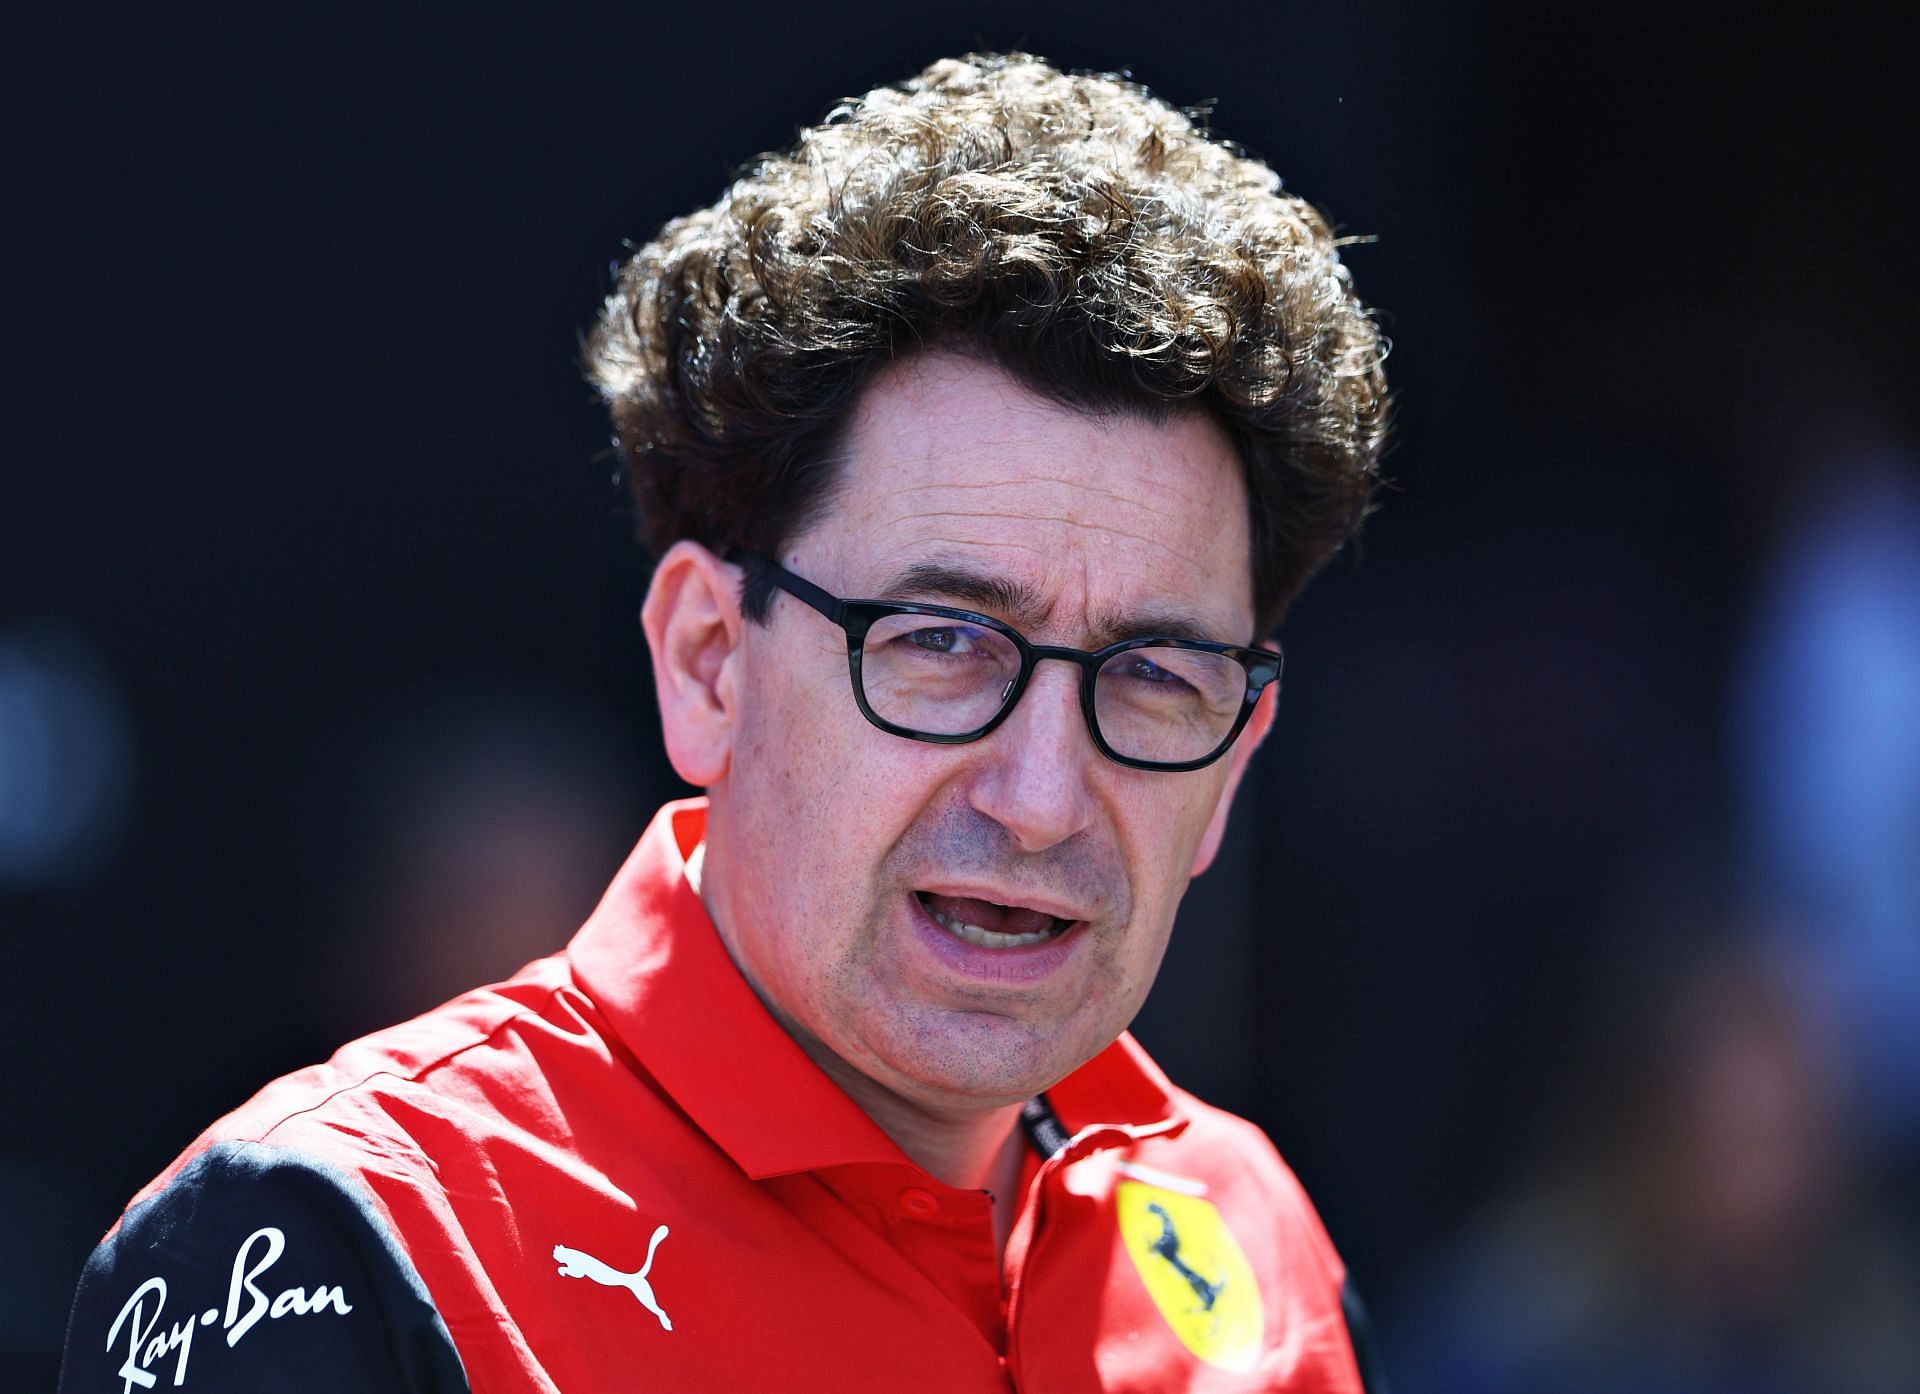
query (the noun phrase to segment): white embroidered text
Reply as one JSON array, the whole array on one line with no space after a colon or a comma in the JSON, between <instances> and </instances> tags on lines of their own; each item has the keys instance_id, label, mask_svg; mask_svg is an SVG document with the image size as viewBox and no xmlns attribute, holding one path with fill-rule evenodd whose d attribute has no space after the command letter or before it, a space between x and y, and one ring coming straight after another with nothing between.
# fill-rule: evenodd
<instances>
[{"instance_id":1,"label":"white embroidered text","mask_svg":"<svg viewBox=\"0 0 1920 1394\"><path fill-rule=\"evenodd\" d=\"M320 1285L310 1292L298 1285L283 1289L271 1297L258 1281L286 1252L285 1234L276 1227L261 1227L242 1241L233 1261L224 1310L212 1306L197 1315L191 1314L161 1330L170 1288L163 1277L151 1277L137 1287L117 1315L107 1336L106 1349L111 1353L125 1328L127 1357L117 1372L123 1378L123 1393L156 1387L158 1376L152 1367L177 1351L170 1382L175 1388L185 1384L195 1330L219 1322L231 1349L260 1321L330 1312L344 1316L354 1310L340 1285Z\"/></svg>"}]
</instances>

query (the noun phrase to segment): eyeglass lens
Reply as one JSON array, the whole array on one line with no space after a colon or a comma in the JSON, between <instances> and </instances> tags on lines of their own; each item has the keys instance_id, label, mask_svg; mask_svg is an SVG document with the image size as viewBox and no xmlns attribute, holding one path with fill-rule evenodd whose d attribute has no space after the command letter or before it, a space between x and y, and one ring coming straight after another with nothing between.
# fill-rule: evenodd
<instances>
[{"instance_id":1,"label":"eyeglass lens","mask_svg":"<svg viewBox=\"0 0 1920 1394\"><path fill-rule=\"evenodd\" d=\"M957 735L981 729L1000 711L1021 671L1021 654L1012 641L996 630L945 617L909 614L882 617L868 630L861 658L861 680L866 701L876 716L896 726L929 735ZM1176 763L1205 758L1232 732L1247 691L1247 672L1233 657L1196 650L1151 646L1125 650L1110 657L1097 672L1094 689L1096 722L1106 744L1121 757L1161 763Z\"/></svg>"}]
</instances>

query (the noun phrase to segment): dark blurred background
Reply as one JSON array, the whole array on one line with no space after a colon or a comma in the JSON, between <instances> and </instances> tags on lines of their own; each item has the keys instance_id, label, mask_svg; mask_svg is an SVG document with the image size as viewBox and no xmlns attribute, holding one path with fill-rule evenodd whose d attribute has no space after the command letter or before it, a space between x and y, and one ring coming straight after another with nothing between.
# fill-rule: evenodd
<instances>
[{"instance_id":1,"label":"dark blurred background","mask_svg":"<svg viewBox=\"0 0 1920 1394\"><path fill-rule=\"evenodd\" d=\"M208 1122L270 1077L564 942L674 781L661 756L636 611L647 580L577 350L624 243L717 195L733 168L850 95L963 49L1025 47L1071 67L1125 68L1264 157L1352 236L1349 264L1395 340L1395 481L1359 552L1336 561L1287 622L1288 687L1219 866L1196 886L1139 1034L1181 1083L1262 1123L1301 1175L1376 1312L1398 1391L1920 1389L1920 467L1916 467L1913 26L1842 2L1778 19L1697 4L1046 5L716 4L428 15L47 6L0 19L6 404L0 520L0 908L9 966L0 1220L0 1351L44 1381L81 1261L127 1197Z\"/></svg>"}]
</instances>

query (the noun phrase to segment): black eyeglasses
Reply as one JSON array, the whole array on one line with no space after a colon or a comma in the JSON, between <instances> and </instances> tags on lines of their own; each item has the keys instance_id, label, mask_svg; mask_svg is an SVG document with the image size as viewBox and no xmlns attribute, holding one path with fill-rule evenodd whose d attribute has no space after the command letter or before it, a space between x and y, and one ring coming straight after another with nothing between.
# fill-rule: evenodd
<instances>
[{"instance_id":1,"label":"black eyeglasses","mask_svg":"<svg viewBox=\"0 0 1920 1394\"><path fill-rule=\"evenodd\" d=\"M1033 644L1012 627L987 615L941 606L839 598L759 555L735 551L727 559L756 571L845 630L853 692L861 712L874 726L901 737L942 744L968 743L990 734L1018 703L1038 662L1052 658L1079 666L1081 706L1094 745L1106 757L1128 767L1172 771L1198 770L1222 756L1246 724L1262 692L1281 675L1282 655L1268 650L1181 638L1145 637L1123 640L1094 651Z\"/></svg>"}]
</instances>

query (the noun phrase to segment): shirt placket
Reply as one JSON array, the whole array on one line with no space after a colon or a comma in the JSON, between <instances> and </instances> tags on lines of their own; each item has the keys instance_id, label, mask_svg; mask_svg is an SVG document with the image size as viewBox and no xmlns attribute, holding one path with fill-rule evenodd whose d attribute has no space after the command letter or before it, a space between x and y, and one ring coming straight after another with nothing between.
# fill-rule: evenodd
<instances>
[{"instance_id":1,"label":"shirt placket","mask_svg":"<svg viewBox=\"0 0 1920 1394\"><path fill-rule=\"evenodd\" d=\"M913 1166L833 1168L817 1174L819 1180L939 1291L997 1353L1005 1352L1005 1326L1001 1295L1001 1270L995 1254L990 1198L986 1192L951 1187Z\"/></svg>"}]
</instances>

